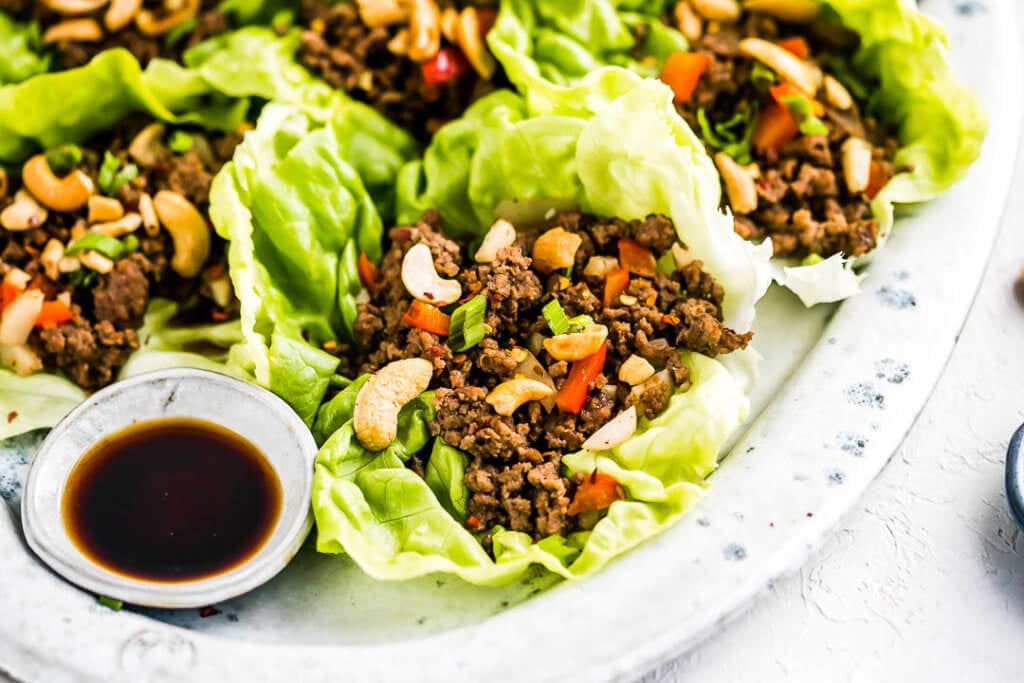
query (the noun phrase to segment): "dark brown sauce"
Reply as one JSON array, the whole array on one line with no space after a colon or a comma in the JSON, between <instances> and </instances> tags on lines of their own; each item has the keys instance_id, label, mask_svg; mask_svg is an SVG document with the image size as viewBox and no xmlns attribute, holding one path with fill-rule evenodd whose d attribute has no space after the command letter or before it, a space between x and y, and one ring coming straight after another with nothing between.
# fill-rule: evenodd
<instances>
[{"instance_id":1,"label":"dark brown sauce","mask_svg":"<svg viewBox=\"0 0 1024 683\"><path fill-rule=\"evenodd\" d=\"M75 545L94 561L112 571L135 578L172 582L203 578L235 568L256 553L269 537L281 512L281 482L265 457L254 445L236 433L209 422L186 418L170 418L137 423L98 442L78 463L70 474L61 502L64 524Z\"/></svg>"}]
</instances>

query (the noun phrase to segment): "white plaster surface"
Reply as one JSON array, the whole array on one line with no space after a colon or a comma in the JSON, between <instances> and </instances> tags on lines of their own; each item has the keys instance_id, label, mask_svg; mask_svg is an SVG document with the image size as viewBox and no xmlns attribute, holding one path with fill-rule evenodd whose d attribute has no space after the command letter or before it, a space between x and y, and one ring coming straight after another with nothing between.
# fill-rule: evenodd
<instances>
[{"instance_id":1,"label":"white plaster surface","mask_svg":"<svg viewBox=\"0 0 1024 683\"><path fill-rule=\"evenodd\" d=\"M834 534L797 574L779 581L740 617L692 651L643 676L642 683L714 682L733 683L791 682L1024 681L1024 538L1008 513L1003 482L1005 451L1010 435L1024 419L1024 297L1014 291L1024 263L1024 143L1019 151L1014 187L986 277L945 374L904 444L858 505L851 510ZM1024 64L1006 69L1009 87L1024 88ZM1024 7L1017 7L1018 34L1024 37Z\"/></svg>"}]
</instances>

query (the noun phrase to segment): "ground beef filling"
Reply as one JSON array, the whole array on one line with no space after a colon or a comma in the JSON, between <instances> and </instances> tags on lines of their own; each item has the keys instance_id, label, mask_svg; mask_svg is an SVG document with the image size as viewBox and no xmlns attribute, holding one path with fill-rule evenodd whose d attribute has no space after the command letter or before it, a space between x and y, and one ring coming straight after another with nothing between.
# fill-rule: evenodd
<instances>
[{"instance_id":1,"label":"ground beef filling","mask_svg":"<svg viewBox=\"0 0 1024 683\"><path fill-rule=\"evenodd\" d=\"M134 250L115 259L108 273L96 270L83 263L71 263L59 273L47 268L44 252L52 240L66 247L89 231L88 208L72 212L49 211L45 222L29 230L0 229L0 278L20 269L30 278L29 288L43 290L46 299L68 302L73 316L67 322L35 328L27 342L47 371L61 371L84 389L98 389L112 382L130 354L140 346L137 331L150 298L160 295L181 303L183 323L221 321L237 315L237 302L222 285L227 284L223 245L216 240L200 277L185 279L170 267L175 247L167 230L140 227L130 234L137 243ZM161 143L154 147L152 165L137 165L139 175L119 188L114 195L126 214L139 213L142 197L164 190L180 194L205 215L208 207L210 181L241 138L235 134L208 138L193 132L191 148L175 154ZM96 181L105 150L120 158L122 167L130 162L125 149L146 122L130 121L123 124L110 137L82 150L83 161L79 168ZM14 179L5 196L0 197L0 211L12 203L20 186Z\"/></svg>"},{"instance_id":2,"label":"ground beef filling","mask_svg":"<svg viewBox=\"0 0 1024 683\"><path fill-rule=\"evenodd\" d=\"M107 5L89 14L65 15L48 8L44 2L24 0L0 0L0 8L20 18L38 20L46 42L51 42L56 54L56 66L62 70L83 66L99 53L118 47L128 49L144 67L154 58L165 58L180 62L182 51L208 38L228 31L231 27L227 16L219 8L223 0L202 0L198 10L191 18L183 18L178 27L171 28L156 35L148 35L140 30L134 21L129 21L124 27L114 31L108 29L105 20ZM170 17L163 0L143 0L139 11L151 11L159 22ZM63 30L62 24L69 21L78 22L79 37L49 41L46 34ZM188 29L172 41L176 29Z\"/></svg>"},{"instance_id":3,"label":"ground beef filling","mask_svg":"<svg viewBox=\"0 0 1024 683\"><path fill-rule=\"evenodd\" d=\"M401 24L371 27L363 23L356 5L349 3L335 3L328 0L302 0L303 23L309 28L303 32L299 58L302 63L332 86L371 106L392 121L422 140L428 139L441 125L460 116L471 103L494 89L499 76L482 80L469 65L458 47L443 39L441 48L456 59L455 74L442 82L425 80L423 65L404 55L396 46L407 29ZM453 7L454 3L442 2L438 5Z\"/></svg>"},{"instance_id":4,"label":"ground beef filling","mask_svg":"<svg viewBox=\"0 0 1024 683\"><path fill-rule=\"evenodd\" d=\"M870 116L861 114L862 101L844 111L828 103L826 96L816 98L825 105L825 114L820 117L829 130L827 135L800 135L780 148L758 149L756 144L750 147L757 197L757 209L735 216L735 230L746 239L758 241L770 236L776 255L800 258L815 255L826 257L838 253L859 257L874 248L878 239L878 223L870 208L872 190L851 193L845 182L841 149L851 135L866 141L872 146L873 176L887 179L894 174L893 159L898 146L894 131ZM711 59L692 96L676 106L695 133L704 134L699 114L713 127L749 113L752 126L759 109L769 101L765 86L752 79L754 60L738 54L738 43L742 38L755 37L774 42L793 36L802 36L810 46L812 58L828 72L829 60L841 60L846 64L858 45L856 36L845 32L813 30L781 23L767 16L751 14L736 24L722 24L714 32L711 25L693 49ZM711 155L721 151L711 141L704 139ZM728 200L723 180L723 198Z\"/></svg>"},{"instance_id":5,"label":"ground beef filling","mask_svg":"<svg viewBox=\"0 0 1024 683\"><path fill-rule=\"evenodd\" d=\"M671 221L661 215L633 221L571 213L555 214L540 231L517 230L517 242L498 251L493 263L478 263L456 242L444 236L437 213L428 213L416 225L393 228L371 300L360 305L354 329L364 353L358 356L358 372L372 372L395 360L424 357L433 363L436 413L430 432L471 456L464 480L470 492L467 526L475 531L499 526L532 534L535 538L568 533L594 524L593 515L569 515L569 508L582 477L570 478L562 474L561 456L579 449L587 437L631 405L643 416L654 417L664 410L673 392L688 390L691 376L676 350L687 349L713 356L745 347L752 334L734 332L722 323L723 290L703 269L700 261L687 258ZM553 336L540 309L556 299L568 317L587 315L608 329L606 360L577 414L530 401L510 415L500 415L486 399L496 386L524 371L520 365L528 348L559 390L565 386L573 364L550 356L541 339ZM459 279L465 296L483 294L488 299L484 340L464 353L451 350L446 337L409 325L402 319L414 301L401 280L403 256L416 244L428 245L440 276ZM592 259L615 259L622 239L629 239L657 259L677 249L682 265L669 274L633 275L620 297L603 306L605 276L585 274ZM570 274L540 271L530 256L538 235L558 226L581 239ZM635 354L654 368L654 374L633 386L617 378L621 364Z\"/></svg>"}]
</instances>

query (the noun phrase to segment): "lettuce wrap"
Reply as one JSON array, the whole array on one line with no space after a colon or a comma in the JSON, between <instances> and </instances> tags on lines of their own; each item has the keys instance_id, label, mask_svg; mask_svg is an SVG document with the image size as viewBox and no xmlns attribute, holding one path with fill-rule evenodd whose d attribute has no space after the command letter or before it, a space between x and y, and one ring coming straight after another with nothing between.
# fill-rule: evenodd
<instances>
[{"instance_id":1,"label":"lettuce wrap","mask_svg":"<svg viewBox=\"0 0 1024 683\"><path fill-rule=\"evenodd\" d=\"M401 408L397 438L384 451L368 452L354 435L354 402L368 375L355 380L318 410L312 431L323 445L316 461L313 495L319 552L349 554L370 576L400 581L432 572L452 573L476 585L501 585L520 578L533 564L566 578L581 578L603 567L608 561L669 527L699 499L722 446L749 412L743 381L722 362L688 351L680 356L693 373L691 389L671 395L667 408L653 419L641 418L637 432L619 447L601 452L579 451L561 457L565 474L598 472L613 477L625 490L628 498L615 502L592 530L533 540L529 534L500 528L487 529L493 556L483 549L479 538L465 527L468 493L464 478L470 455L432 436L428 425L434 414L433 392L427 392ZM406 165L399 183L399 224L414 220L423 208L437 208L447 233L469 242L486 231L498 214L515 214L518 221L546 207L571 205L628 219L660 212L671 216L692 253L714 265L727 293L728 317L740 324L752 320L754 304L768 286L767 253L735 236L726 216L717 212L719 183L698 142L674 113L666 86L622 71L604 70L583 79L590 115L549 115L529 118L524 100L506 91L490 95L438 133L423 159ZM427 458L423 478L404 465L414 453Z\"/></svg>"},{"instance_id":2,"label":"lettuce wrap","mask_svg":"<svg viewBox=\"0 0 1024 683\"><path fill-rule=\"evenodd\" d=\"M822 17L857 33L861 43L850 64L857 79L878 85L869 95L867 109L896 130L900 146L893 163L899 171L874 198L871 209L879 222L877 247L882 245L893 224L895 205L932 200L961 178L977 157L988 126L977 96L956 79L948 60L948 42L943 28L920 12L911 0L822 0ZM583 75L581 63L616 63L644 74L665 59L661 41L647 42L647 59L618 61L609 56L608 41L594 38L588 13L575 6L595 7L595 3L564 3L547 0L515 0L503 4L495 28L488 36L490 47L516 87L525 93L532 113L548 113L566 98ZM853 269L869 261L870 255L847 261L837 255L824 260L814 259L804 263L778 258L774 264L776 279L796 293L806 305L840 300L857 292L860 276ZM663 3L645 6L645 16L656 18L666 14Z\"/></svg>"}]
</instances>

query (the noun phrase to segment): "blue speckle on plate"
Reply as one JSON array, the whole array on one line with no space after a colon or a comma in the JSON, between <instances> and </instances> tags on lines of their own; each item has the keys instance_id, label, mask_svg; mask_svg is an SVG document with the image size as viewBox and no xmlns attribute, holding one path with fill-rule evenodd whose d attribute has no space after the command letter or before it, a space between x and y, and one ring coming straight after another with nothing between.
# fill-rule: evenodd
<instances>
[{"instance_id":1,"label":"blue speckle on plate","mask_svg":"<svg viewBox=\"0 0 1024 683\"><path fill-rule=\"evenodd\" d=\"M836 440L839 446L840 450L855 457L859 457L863 456L865 448L868 443L868 439L863 435L853 432L842 432L837 435Z\"/></svg>"},{"instance_id":2,"label":"blue speckle on plate","mask_svg":"<svg viewBox=\"0 0 1024 683\"><path fill-rule=\"evenodd\" d=\"M229 622L236 623L239 621L239 615L235 613L225 613L225 617Z\"/></svg>"},{"instance_id":3,"label":"blue speckle on plate","mask_svg":"<svg viewBox=\"0 0 1024 683\"><path fill-rule=\"evenodd\" d=\"M835 469L830 471L827 475L828 482L830 486L842 485L845 481L845 473L841 470Z\"/></svg>"},{"instance_id":4,"label":"blue speckle on plate","mask_svg":"<svg viewBox=\"0 0 1024 683\"><path fill-rule=\"evenodd\" d=\"M963 1L956 2L954 6L957 13L964 16L971 16L980 11L985 11L985 7L984 4L975 0L961 0Z\"/></svg>"},{"instance_id":5,"label":"blue speckle on plate","mask_svg":"<svg viewBox=\"0 0 1024 683\"><path fill-rule=\"evenodd\" d=\"M846 392L846 397L849 402L857 406L879 409L884 409L885 405L885 399L884 395L878 392L871 383L856 383L847 387Z\"/></svg>"},{"instance_id":6,"label":"blue speckle on plate","mask_svg":"<svg viewBox=\"0 0 1024 683\"><path fill-rule=\"evenodd\" d=\"M727 561L741 561L747 558L747 552L744 546L737 543L728 543L723 548L723 555Z\"/></svg>"},{"instance_id":7,"label":"blue speckle on plate","mask_svg":"<svg viewBox=\"0 0 1024 683\"><path fill-rule=\"evenodd\" d=\"M910 292L904 289L898 288L882 287L876 293L877 298L882 305L898 310L904 310L916 308L917 304L916 297Z\"/></svg>"},{"instance_id":8,"label":"blue speckle on plate","mask_svg":"<svg viewBox=\"0 0 1024 683\"><path fill-rule=\"evenodd\" d=\"M901 363L889 357L877 362L875 366L876 374L877 378L882 379L891 384L902 384L909 378L910 372L910 367L905 363Z\"/></svg>"}]
</instances>

